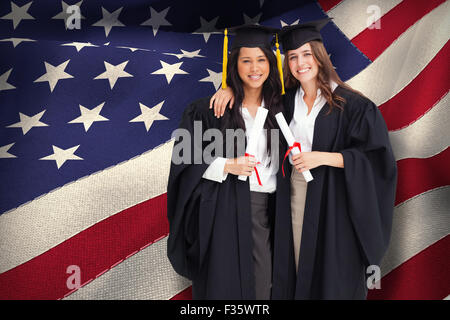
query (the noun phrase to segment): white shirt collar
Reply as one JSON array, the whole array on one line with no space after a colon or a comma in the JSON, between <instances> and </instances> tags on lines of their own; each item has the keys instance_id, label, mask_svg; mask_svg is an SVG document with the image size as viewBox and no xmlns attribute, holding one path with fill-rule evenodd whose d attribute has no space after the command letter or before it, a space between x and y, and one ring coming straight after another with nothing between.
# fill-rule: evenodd
<instances>
[{"instance_id":1,"label":"white shirt collar","mask_svg":"<svg viewBox=\"0 0 450 320\"><path fill-rule=\"evenodd\" d=\"M331 80L330 81L330 86L333 93L334 91L338 85L335 81ZM299 94L302 99L304 95L304 91L302 87L300 85L299 90ZM318 87L317 92L317 96L318 98L321 94L321 91Z\"/></svg>"},{"instance_id":2,"label":"white shirt collar","mask_svg":"<svg viewBox=\"0 0 450 320\"><path fill-rule=\"evenodd\" d=\"M244 114L252 119L254 118L252 117L251 116L247 108L246 108L241 105L241 113L244 112L246 113ZM261 105L257 108L261 107L265 107L264 99L262 99L262 102Z\"/></svg>"}]
</instances>

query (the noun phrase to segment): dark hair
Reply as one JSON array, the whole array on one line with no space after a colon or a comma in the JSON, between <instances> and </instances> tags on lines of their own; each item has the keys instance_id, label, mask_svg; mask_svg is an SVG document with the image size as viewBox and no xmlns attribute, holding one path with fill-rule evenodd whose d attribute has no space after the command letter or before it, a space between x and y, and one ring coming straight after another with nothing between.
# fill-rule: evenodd
<instances>
[{"instance_id":1,"label":"dark hair","mask_svg":"<svg viewBox=\"0 0 450 320\"><path fill-rule=\"evenodd\" d=\"M263 84L262 93L265 106L269 112L264 127L267 131L267 148L269 157L271 153L271 140L270 129L274 129L277 128L275 115L282 110L281 83L277 67L277 61L275 56L271 49L263 47L259 47L263 52L268 60L270 68L268 77ZM232 109L226 108L222 124L222 131L229 128L236 129L240 128L245 130L245 123L242 117L240 110L244 97L243 83L238 73L238 61L240 50L240 48L236 48L232 50L228 59L227 72L227 85L233 90L234 96L234 104Z\"/></svg>"},{"instance_id":2,"label":"dark hair","mask_svg":"<svg viewBox=\"0 0 450 320\"><path fill-rule=\"evenodd\" d=\"M334 68L327 52L322 42L315 40L309 42L313 56L319 67L317 78L318 87L329 105L328 115L334 107L343 110L343 106L346 102L345 98L342 97L332 91L330 84L330 80L332 80L342 87L363 96L363 94L355 90L341 80ZM287 89L290 88L294 88L300 86L300 82L294 77L290 71L288 60L288 52L286 52L283 71L285 77L284 81Z\"/></svg>"}]
</instances>

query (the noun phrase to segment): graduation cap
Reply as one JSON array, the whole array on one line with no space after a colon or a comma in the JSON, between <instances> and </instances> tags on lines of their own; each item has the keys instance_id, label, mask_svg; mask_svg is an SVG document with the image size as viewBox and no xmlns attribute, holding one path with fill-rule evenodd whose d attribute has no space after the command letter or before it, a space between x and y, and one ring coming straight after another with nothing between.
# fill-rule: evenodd
<instances>
[{"instance_id":1,"label":"graduation cap","mask_svg":"<svg viewBox=\"0 0 450 320\"><path fill-rule=\"evenodd\" d=\"M227 29L229 33L235 35L232 45L231 49L243 47L260 47L271 48L273 36L279 29L259 25L251 24L247 24Z\"/></svg>"},{"instance_id":2,"label":"graduation cap","mask_svg":"<svg viewBox=\"0 0 450 320\"><path fill-rule=\"evenodd\" d=\"M231 49L246 47L264 47L270 49L272 46L273 35L277 33L279 29L270 27L252 24L247 24L227 29L225 29L224 34L223 61L222 84L223 89L227 88L226 81L227 73L228 43L228 29L230 33L235 35ZM281 63L281 57L279 50L278 39L276 43L277 47L277 62L280 73L282 72ZM281 74L281 79L284 93L283 78Z\"/></svg>"},{"instance_id":3,"label":"graduation cap","mask_svg":"<svg viewBox=\"0 0 450 320\"><path fill-rule=\"evenodd\" d=\"M283 47L284 52L296 49L300 47L304 44L310 41L316 40L323 41L320 32L320 30L332 19L330 18L323 19L312 21L305 23L290 26L286 26L281 29L280 36Z\"/></svg>"}]
</instances>

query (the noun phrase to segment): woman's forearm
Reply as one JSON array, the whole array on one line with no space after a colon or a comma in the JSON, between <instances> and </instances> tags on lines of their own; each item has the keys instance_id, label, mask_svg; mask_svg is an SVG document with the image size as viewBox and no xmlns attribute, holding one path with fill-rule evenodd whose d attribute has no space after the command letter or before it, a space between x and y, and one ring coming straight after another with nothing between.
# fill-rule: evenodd
<instances>
[{"instance_id":1,"label":"woman's forearm","mask_svg":"<svg viewBox=\"0 0 450 320\"><path fill-rule=\"evenodd\" d=\"M323 164L329 166L340 168L344 168L344 160L342 154L337 152L329 153L331 152L323 152Z\"/></svg>"}]
</instances>

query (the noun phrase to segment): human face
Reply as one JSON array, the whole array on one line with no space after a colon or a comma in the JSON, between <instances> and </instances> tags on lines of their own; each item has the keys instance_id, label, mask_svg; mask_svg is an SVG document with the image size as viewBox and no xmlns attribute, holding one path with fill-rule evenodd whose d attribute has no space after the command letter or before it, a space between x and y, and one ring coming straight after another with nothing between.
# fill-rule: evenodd
<instances>
[{"instance_id":1,"label":"human face","mask_svg":"<svg viewBox=\"0 0 450 320\"><path fill-rule=\"evenodd\" d=\"M266 79L269 77L270 67L268 59L260 48L241 47L239 54L237 67L238 69L238 73L240 78L243 82L244 89L257 89L261 88Z\"/></svg>"},{"instance_id":2,"label":"human face","mask_svg":"<svg viewBox=\"0 0 450 320\"><path fill-rule=\"evenodd\" d=\"M288 56L288 62L290 71L295 78L303 84L305 84L312 81L316 81L319 69L319 65L313 55L310 43L307 43L294 50L290 50L287 52Z\"/></svg>"}]
</instances>

